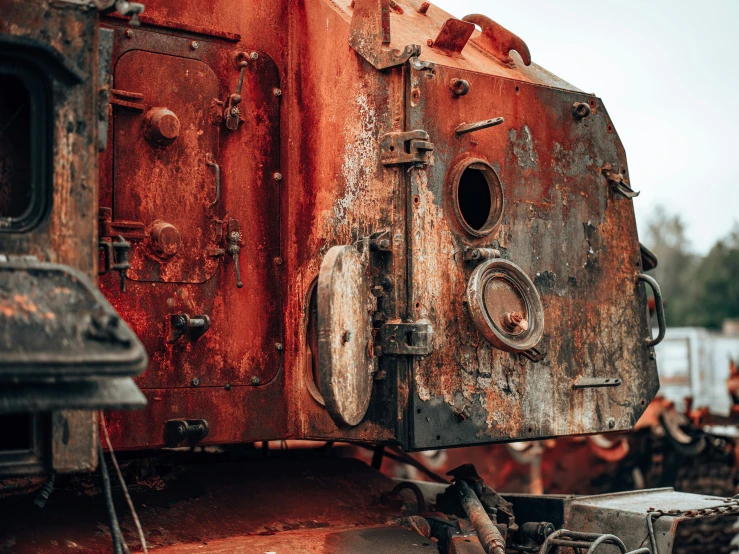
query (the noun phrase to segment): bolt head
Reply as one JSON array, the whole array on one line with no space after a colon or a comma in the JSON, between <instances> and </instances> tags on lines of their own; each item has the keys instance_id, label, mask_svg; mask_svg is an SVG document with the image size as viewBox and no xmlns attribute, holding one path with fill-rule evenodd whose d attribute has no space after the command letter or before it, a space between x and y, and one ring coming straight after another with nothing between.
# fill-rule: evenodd
<instances>
[{"instance_id":1,"label":"bolt head","mask_svg":"<svg viewBox=\"0 0 739 554\"><path fill-rule=\"evenodd\" d=\"M190 43L190 47L194 50L197 50L199 47L199 42L197 41L193 41Z\"/></svg>"},{"instance_id":2,"label":"bolt head","mask_svg":"<svg viewBox=\"0 0 739 554\"><path fill-rule=\"evenodd\" d=\"M614 418L608 418L607 423L608 427L611 429L615 428L616 427L616 423Z\"/></svg>"},{"instance_id":3,"label":"bolt head","mask_svg":"<svg viewBox=\"0 0 739 554\"><path fill-rule=\"evenodd\" d=\"M257 385L261 383L261 381L259 377L255 376L251 379L252 384Z\"/></svg>"},{"instance_id":4,"label":"bolt head","mask_svg":"<svg viewBox=\"0 0 739 554\"><path fill-rule=\"evenodd\" d=\"M275 347L277 351L282 351L284 350L284 346L283 344L278 342L278 343L275 344Z\"/></svg>"},{"instance_id":5,"label":"bolt head","mask_svg":"<svg viewBox=\"0 0 739 554\"><path fill-rule=\"evenodd\" d=\"M275 257L274 260L274 264L278 266L282 265L283 263L283 259L280 257Z\"/></svg>"},{"instance_id":6,"label":"bolt head","mask_svg":"<svg viewBox=\"0 0 739 554\"><path fill-rule=\"evenodd\" d=\"M125 32L125 36L130 39L131 38L135 35L134 34L133 30L129 29L128 28Z\"/></svg>"},{"instance_id":7,"label":"bolt head","mask_svg":"<svg viewBox=\"0 0 739 554\"><path fill-rule=\"evenodd\" d=\"M257 52L252 52L250 55L250 59L254 61L258 59L259 56Z\"/></svg>"},{"instance_id":8,"label":"bolt head","mask_svg":"<svg viewBox=\"0 0 739 554\"><path fill-rule=\"evenodd\" d=\"M277 181L281 181L283 178L282 174L279 172L275 172L273 175L274 180Z\"/></svg>"},{"instance_id":9,"label":"bolt head","mask_svg":"<svg viewBox=\"0 0 739 554\"><path fill-rule=\"evenodd\" d=\"M200 381L199 378L192 378L191 381L191 385L195 387L199 386L200 385Z\"/></svg>"},{"instance_id":10,"label":"bolt head","mask_svg":"<svg viewBox=\"0 0 739 554\"><path fill-rule=\"evenodd\" d=\"M228 383L227 382L224 386L224 388L226 391L230 391L231 389L231 385Z\"/></svg>"},{"instance_id":11,"label":"bolt head","mask_svg":"<svg viewBox=\"0 0 739 554\"><path fill-rule=\"evenodd\" d=\"M274 88L273 91L274 96L279 97L283 94L282 93L281 89L278 88Z\"/></svg>"}]
</instances>

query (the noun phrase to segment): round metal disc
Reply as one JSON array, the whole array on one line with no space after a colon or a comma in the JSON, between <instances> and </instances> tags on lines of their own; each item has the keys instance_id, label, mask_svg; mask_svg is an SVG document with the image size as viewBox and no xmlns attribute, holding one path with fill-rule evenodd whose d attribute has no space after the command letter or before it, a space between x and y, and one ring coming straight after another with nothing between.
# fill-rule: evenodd
<instances>
[{"instance_id":1,"label":"round metal disc","mask_svg":"<svg viewBox=\"0 0 739 554\"><path fill-rule=\"evenodd\" d=\"M543 307L536 287L522 269L512 262L497 258L483 262L475 269L468 284L467 291L468 303L471 315L476 325L485 338L499 349L513 353L523 352L535 347L543 335L544 325Z\"/></svg>"},{"instance_id":2,"label":"round metal disc","mask_svg":"<svg viewBox=\"0 0 739 554\"><path fill-rule=\"evenodd\" d=\"M373 298L370 292L370 279L366 271L366 265L357 249L352 246L335 246L330 249L323 260L318 278L317 293L318 364L320 375L320 387L328 412L337 424L354 426L360 423L368 409L373 383L374 358L371 351L372 329L371 318Z\"/></svg>"}]
</instances>

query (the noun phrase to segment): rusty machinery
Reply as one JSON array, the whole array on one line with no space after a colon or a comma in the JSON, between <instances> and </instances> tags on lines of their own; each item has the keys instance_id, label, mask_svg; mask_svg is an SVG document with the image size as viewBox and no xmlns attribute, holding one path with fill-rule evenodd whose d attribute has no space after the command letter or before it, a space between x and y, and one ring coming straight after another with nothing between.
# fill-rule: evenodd
<instances>
[{"instance_id":1,"label":"rusty machinery","mask_svg":"<svg viewBox=\"0 0 739 554\"><path fill-rule=\"evenodd\" d=\"M382 0L306 0L240 4L230 0L133 3L109 0L1 0L0 30L2 188L0 192L0 414L13 439L0 450L4 492L20 485L8 476L51 475L90 470L98 463L96 410L105 410L111 448L125 453L131 468L195 446L231 452L259 441L293 439L370 442L417 450L624 430L633 426L659 388L653 347L663 335L651 339L645 285L660 289L643 271L652 261L639 247L624 149L602 102L535 65L524 41L482 14L456 19L427 2ZM736 503L663 491L620 497L499 497L466 465L453 474L454 484L435 489L409 484L420 505L436 494L436 514L404 520L413 530L372 526L372 553L424 538L423 547L439 552L553 551L561 547L669 553L677 521L702 515L733 512ZM302 530L302 552L320 551L304 541L338 540L332 551L355 551L357 533L327 539L326 525L304 525L324 515L294 497L306 483L284 488L282 505L302 508L303 518L281 530L267 524L272 543L259 543L259 527L239 539L245 549L288 543ZM352 526L386 523L392 510L365 503L370 492L387 486L386 478L343 467L331 469L335 500L347 497L365 505L334 517ZM142 521L159 522L158 546L202 540L189 533L224 539L243 534L201 517L163 523L154 507L144 507ZM15 494L0 510L14 524L13 547L17 552L39 547ZM301 464L263 468L260 479L298 480L301 471L319 482L329 468ZM78 513L71 523L49 527L91 552L106 538L86 531ZM234 521L259 521L242 501L228 508ZM238 485L224 489L191 468L228 499Z\"/></svg>"}]
</instances>

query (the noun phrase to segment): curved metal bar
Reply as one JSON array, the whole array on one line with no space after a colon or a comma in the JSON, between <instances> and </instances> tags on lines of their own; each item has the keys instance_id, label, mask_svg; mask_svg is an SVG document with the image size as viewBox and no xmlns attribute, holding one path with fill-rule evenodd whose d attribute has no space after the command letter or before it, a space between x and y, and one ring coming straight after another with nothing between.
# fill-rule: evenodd
<instances>
[{"instance_id":1,"label":"curved metal bar","mask_svg":"<svg viewBox=\"0 0 739 554\"><path fill-rule=\"evenodd\" d=\"M389 494L393 496L398 496L401 491L405 490L409 490L414 493L415 496L419 514L426 512L426 502L423 493L417 484L408 481L404 481L397 484Z\"/></svg>"},{"instance_id":2,"label":"curved metal bar","mask_svg":"<svg viewBox=\"0 0 739 554\"><path fill-rule=\"evenodd\" d=\"M620 549L622 554L626 554L626 549L625 545L622 540L614 535L606 534L601 536L593 542L589 549L588 548L587 554L595 554L596 551L601 545L606 544L615 546Z\"/></svg>"},{"instance_id":3,"label":"curved metal bar","mask_svg":"<svg viewBox=\"0 0 739 554\"><path fill-rule=\"evenodd\" d=\"M655 279L645 274L638 274L638 280L645 282L652 288L655 299L655 307L657 315L659 331L657 338L647 338L645 341L647 347L653 347L660 343L664 339L666 330L666 325L661 291L659 285Z\"/></svg>"},{"instance_id":4,"label":"curved metal bar","mask_svg":"<svg viewBox=\"0 0 739 554\"><path fill-rule=\"evenodd\" d=\"M513 66L513 61L510 55L510 50L516 50L521 57L525 66L531 65L531 55L528 47L522 39L507 29L503 27L488 17L480 14L471 14L462 18L462 20L480 26L483 32L477 38L473 38L472 41L503 63L509 66Z\"/></svg>"}]
</instances>

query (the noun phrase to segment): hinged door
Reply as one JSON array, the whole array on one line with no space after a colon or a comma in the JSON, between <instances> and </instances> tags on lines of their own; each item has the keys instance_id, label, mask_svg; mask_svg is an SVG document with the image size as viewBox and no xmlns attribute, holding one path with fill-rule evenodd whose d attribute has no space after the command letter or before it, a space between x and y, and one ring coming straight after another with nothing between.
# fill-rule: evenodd
<instances>
[{"instance_id":1,"label":"hinged door","mask_svg":"<svg viewBox=\"0 0 739 554\"><path fill-rule=\"evenodd\" d=\"M416 319L427 319L434 328L432 353L412 358L410 447L426 448L627 429L634 424L659 387L653 353L645 339L649 336L645 292L640 280L640 256L632 200L612 189L601 169L608 163L626 172L624 150L600 101L586 95L437 66L409 72L407 128L424 130L435 145L434 163L409 170L409 304ZM466 95L454 96L448 85L463 78L470 87ZM583 119L572 109L575 102L589 103L591 114Z\"/></svg>"},{"instance_id":2,"label":"hinged door","mask_svg":"<svg viewBox=\"0 0 739 554\"><path fill-rule=\"evenodd\" d=\"M141 235L133 237L129 278L139 281L203 283L213 276L220 262L217 256L221 231L217 217L220 192L214 165L219 157L219 126L212 119L212 103L219 95L219 81L213 70L202 61L133 49L122 55L115 65L113 100L117 104L114 130L113 221L120 226L121 221L132 222Z\"/></svg>"}]
</instances>

